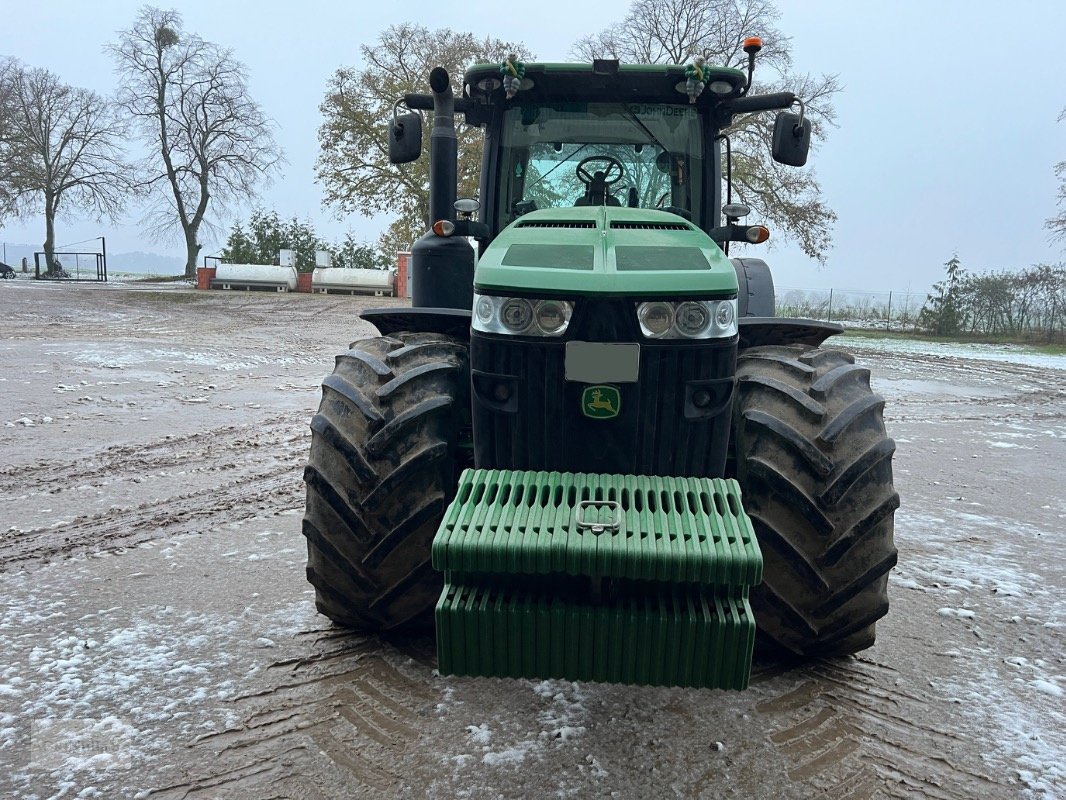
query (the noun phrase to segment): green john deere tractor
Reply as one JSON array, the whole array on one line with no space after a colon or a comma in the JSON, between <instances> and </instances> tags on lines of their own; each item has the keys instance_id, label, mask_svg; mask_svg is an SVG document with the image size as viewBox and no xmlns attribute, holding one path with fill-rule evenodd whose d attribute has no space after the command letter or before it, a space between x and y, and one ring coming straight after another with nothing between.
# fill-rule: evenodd
<instances>
[{"instance_id":1,"label":"green john deere tractor","mask_svg":"<svg viewBox=\"0 0 1066 800\"><path fill-rule=\"evenodd\" d=\"M737 115L777 109L771 144L775 160L800 167L806 161L811 126L793 93L749 94L758 40L747 41L748 71L693 65L531 64L477 65L467 70L458 93L441 67L430 74L431 94L407 94L390 125L390 158L398 164L422 154L421 111L432 111L430 229L411 249L412 307L364 311L381 336L354 342L325 380L305 475L308 568L319 611L339 624L371 633L435 618L440 673L732 688L746 687L754 645L791 658L854 653L873 644L875 622L887 612L887 576L894 564L892 454L882 418L884 400L870 390L869 372L845 352L821 346L839 325L774 317L773 281L762 259L728 257L729 242L763 242L767 229L739 222L748 210L730 201L729 127ZM485 130L479 201L456 198L455 113Z\"/></svg>"}]
</instances>

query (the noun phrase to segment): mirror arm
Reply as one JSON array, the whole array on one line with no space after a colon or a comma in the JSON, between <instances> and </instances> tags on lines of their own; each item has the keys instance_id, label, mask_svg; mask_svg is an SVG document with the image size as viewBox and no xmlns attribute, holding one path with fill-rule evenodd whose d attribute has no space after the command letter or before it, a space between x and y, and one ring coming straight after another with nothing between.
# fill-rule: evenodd
<instances>
[{"instance_id":1,"label":"mirror arm","mask_svg":"<svg viewBox=\"0 0 1066 800\"><path fill-rule=\"evenodd\" d=\"M799 97L795 97L794 105L799 105L799 119L793 129L793 135L799 137L801 134L803 126L805 111L805 104Z\"/></svg>"},{"instance_id":2,"label":"mirror arm","mask_svg":"<svg viewBox=\"0 0 1066 800\"><path fill-rule=\"evenodd\" d=\"M768 94L752 95L726 102L724 106L725 113L731 116L736 114L790 108L798 99L793 92L778 92Z\"/></svg>"},{"instance_id":3,"label":"mirror arm","mask_svg":"<svg viewBox=\"0 0 1066 800\"><path fill-rule=\"evenodd\" d=\"M422 93L406 93L403 97L401 102L410 110L429 111L433 111L433 99L431 95Z\"/></svg>"},{"instance_id":4,"label":"mirror arm","mask_svg":"<svg viewBox=\"0 0 1066 800\"><path fill-rule=\"evenodd\" d=\"M420 110L412 107L406 103L406 98L395 101L393 108L393 120L395 121L400 115L401 106L405 106L408 111L415 111Z\"/></svg>"},{"instance_id":5,"label":"mirror arm","mask_svg":"<svg viewBox=\"0 0 1066 800\"><path fill-rule=\"evenodd\" d=\"M398 103L402 103L408 109L414 111L433 111L434 108L432 95L421 93L406 93ZM456 97L453 102L455 112L466 114L472 109L476 108L478 104L468 97Z\"/></svg>"},{"instance_id":6,"label":"mirror arm","mask_svg":"<svg viewBox=\"0 0 1066 800\"><path fill-rule=\"evenodd\" d=\"M753 243L748 237L748 233L749 229L762 226L752 225L742 225L731 222L723 226L719 226L711 229L706 234L724 248L730 242Z\"/></svg>"},{"instance_id":7,"label":"mirror arm","mask_svg":"<svg viewBox=\"0 0 1066 800\"><path fill-rule=\"evenodd\" d=\"M480 240L487 240L490 236L490 230L487 223L480 222L469 219L459 219L454 222L454 235L458 236L471 237Z\"/></svg>"}]
</instances>

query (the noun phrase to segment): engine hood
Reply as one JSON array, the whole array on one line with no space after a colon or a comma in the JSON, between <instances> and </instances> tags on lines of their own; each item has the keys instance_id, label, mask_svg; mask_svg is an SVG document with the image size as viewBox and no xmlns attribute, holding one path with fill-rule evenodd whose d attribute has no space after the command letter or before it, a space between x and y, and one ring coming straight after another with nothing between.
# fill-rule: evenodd
<instances>
[{"instance_id":1,"label":"engine hood","mask_svg":"<svg viewBox=\"0 0 1066 800\"><path fill-rule=\"evenodd\" d=\"M610 206L590 206L541 210L525 214L501 232L480 258L474 276L475 289L486 291L514 290L571 294L718 296L736 296L738 284L734 267L715 242L695 226L675 214L662 211Z\"/></svg>"}]
</instances>

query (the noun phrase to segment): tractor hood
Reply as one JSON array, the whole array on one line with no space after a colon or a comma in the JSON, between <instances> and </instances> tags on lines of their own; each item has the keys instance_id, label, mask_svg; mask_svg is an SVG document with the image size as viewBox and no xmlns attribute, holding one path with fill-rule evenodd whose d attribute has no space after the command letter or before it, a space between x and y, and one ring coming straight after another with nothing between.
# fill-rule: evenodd
<instances>
[{"instance_id":1,"label":"tractor hood","mask_svg":"<svg viewBox=\"0 0 1066 800\"><path fill-rule=\"evenodd\" d=\"M718 245L697 227L671 212L610 206L589 206L535 211L524 215L501 232L480 258L474 276L475 289L486 291L516 290L540 293L588 295L595 294L658 296L736 296L738 287L735 270Z\"/></svg>"}]
</instances>

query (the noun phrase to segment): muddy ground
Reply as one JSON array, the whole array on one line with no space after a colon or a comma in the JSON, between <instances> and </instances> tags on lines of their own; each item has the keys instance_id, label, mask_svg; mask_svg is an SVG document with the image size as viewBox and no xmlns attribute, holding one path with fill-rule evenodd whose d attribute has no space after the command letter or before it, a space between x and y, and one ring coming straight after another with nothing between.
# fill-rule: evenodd
<instances>
[{"instance_id":1,"label":"muddy ground","mask_svg":"<svg viewBox=\"0 0 1066 800\"><path fill-rule=\"evenodd\" d=\"M897 443L896 477L903 504L895 520L900 563L891 578L892 611L879 625L878 644L858 657L793 668L759 662L747 692L650 689L578 683L440 678L429 637L383 640L345 634L316 614L304 575L301 473L309 443L308 421L335 353L372 329L355 316L360 308L392 300L86 285L44 285L18 279L0 289L0 795L29 797L298 798L398 797L1066 797L1063 528L1066 521L1066 358L1031 357L1018 350L903 344L864 339L847 342L873 370L875 387L888 398L887 423Z\"/></svg>"}]
</instances>

